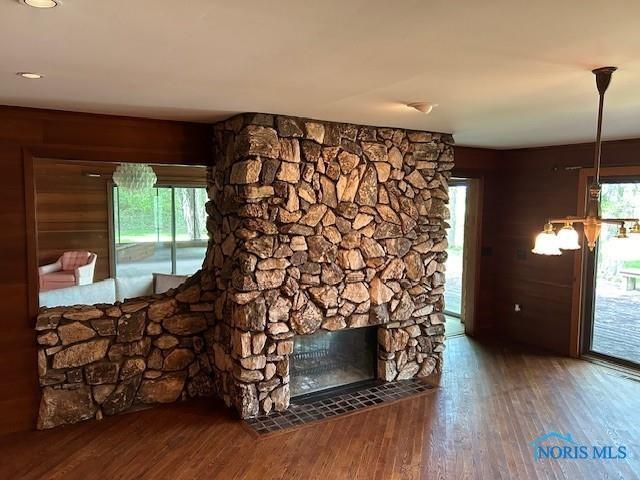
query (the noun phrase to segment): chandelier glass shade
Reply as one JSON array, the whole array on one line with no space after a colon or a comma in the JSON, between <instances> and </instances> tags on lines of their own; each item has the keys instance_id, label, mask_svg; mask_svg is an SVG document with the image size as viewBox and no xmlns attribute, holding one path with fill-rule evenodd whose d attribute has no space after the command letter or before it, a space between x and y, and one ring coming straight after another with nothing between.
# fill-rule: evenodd
<instances>
[{"instance_id":1,"label":"chandelier glass shade","mask_svg":"<svg viewBox=\"0 0 640 480\"><path fill-rule=\"evenodd\" d=\"M552 224L546 224L544 231L538 234L535 241L535 245L532 251L533 253L541 255L561 255L562 252L560 251L558 237L554 231Z\"/></svg>"},{"instance_id":2,"label":"chandelier glass shade","mask_svg":"<svg viewBox=\"0 0 640 480\"><path fill-rule=\"evenodd\" d=\"M558 245L561 250L577 250L581 248L579 242L579 237L578 233L570 223L568 223L557 232L558 241Z\"/></svg>"},{"instance_id":3,"label":"chandelier glass shade","mask_svg":"<svg viewBox=\"0 0 640 480\"><path fill-rule=\"evenodd\" d=\"M594 251L603 224L613 224L618 226L617 241L627 239L627 232L634 234L640 234L640 219L627 218L607 219L601 218L600 196L601 192L600 177L602 120L604 104L604 95L610 83L612 74L617 68L613 67L603 67L593 70L599 95L596 146L594 162L594 178L588 189L588 197L584 217L568 216L563 218L549 219L545 225L543 232L537 236L532 253L543 255L560 255L562 250L580 250L579 236L573 224L582 224L585 237L590 251ZM556 235L553 224L563 224ZM628 231L624 223L633 223Z\"/></svg>"},{"instance_id":4,"label":"chandelier glass shade","mask_svg":"<svg viewBox=\"0 0 640 480\"><path fill-rule=\"evenodd\" d=\"M151 166L145 164L127 163L123 163L118 166L114 172L112 177L115 184L119 187L128 190L136 190L149 189L153 187L157 181L157 177Z\"/></svg>"}]
</instances>

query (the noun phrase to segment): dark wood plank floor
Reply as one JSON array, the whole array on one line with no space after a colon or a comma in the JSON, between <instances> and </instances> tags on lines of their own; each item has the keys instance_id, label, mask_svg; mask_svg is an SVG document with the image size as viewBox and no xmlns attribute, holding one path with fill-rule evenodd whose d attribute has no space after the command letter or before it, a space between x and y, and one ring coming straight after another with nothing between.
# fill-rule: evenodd
<instances>
[{"instance_id":1,"label":"dark wood plank floor","mask_svg":"<svg viewBox=\"0 0 640 480\"><path fill-rule=\"evenodd\" d=\"M256 437L216 402L189 403L120 416L51 431L16 434L0 439L0 478L93 479L376 479L629 479L640 478L640 384L603 367L588 363L525 350L519 347L481 344L462 336L449 339L445 368L439 390L383 407L265 437ZM548 431L571 433L577 442L587 444L626 444L630 452L627 460L533 460L531 440Z\"/></svg>"}]
</instances>

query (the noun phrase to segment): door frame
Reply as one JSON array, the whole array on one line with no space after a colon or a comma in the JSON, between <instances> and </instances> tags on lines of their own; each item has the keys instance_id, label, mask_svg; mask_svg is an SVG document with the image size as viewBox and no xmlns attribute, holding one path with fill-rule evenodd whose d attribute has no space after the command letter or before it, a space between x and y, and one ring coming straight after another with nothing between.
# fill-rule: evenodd
<instances>
[{"instance_id":1,"label":"door frame","mask_svg":"<svg viewBox=\"0 0 640 480\"><path fill-rule=\"evenodd\" d=\"M584 356L594 356L623 365L625 360L621 362L611 357L590 351L590 346L585 335L590 335L590 324L588 325L587 315L591 315L591 309L587 307L587 295L590 290L587 286L587 275L594 275L593 268L589 264L589 255L583 235L581 235L581 248L576 254L574 258L571 317L570 344L569 352L570 356L577 358ZM580 169L578 194L577 211L580 215L585 211L589 181L595 172L593 168ZM640 166L630 166L628 167L602 167L600 174L602 178L613 177L640 177Z\"/></svg>"},{"instance_id":2,"label":"door frame","mask_svg":"<svg viewBox=\"0 0 640 480\"><path fill-rule=\"evenodd\" d=\"M478 291L480 276L480 268L482 237L483 192L484 186L483 176L473 172L468 172L463 170L456 173L449 182L449 186L453 186L458 181L467 185L465 205L463 267L461 285L461 312L460 316L463 321L465 334L472 336L477 333L476 322L477 317Z\"/></svg>"}]
</instances>

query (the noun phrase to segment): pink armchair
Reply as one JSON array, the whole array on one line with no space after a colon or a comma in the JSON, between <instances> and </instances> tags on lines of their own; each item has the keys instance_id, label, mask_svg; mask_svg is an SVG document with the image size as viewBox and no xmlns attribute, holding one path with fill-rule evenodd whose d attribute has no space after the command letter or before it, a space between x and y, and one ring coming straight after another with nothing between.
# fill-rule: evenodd
<instances>
[{"instance_id":1,"label":"pink armchair","mask_svg":"<svg viewBox=\"0 0 640 480\"><path fill-rule=\"evenodd\" d=\"M74 251L72 252L65 252L55 263L39 267L39 281L40 291L46 291L78 285L92 284L97 256L95 253L80 251Z\"/></svg>"}]
</instances>

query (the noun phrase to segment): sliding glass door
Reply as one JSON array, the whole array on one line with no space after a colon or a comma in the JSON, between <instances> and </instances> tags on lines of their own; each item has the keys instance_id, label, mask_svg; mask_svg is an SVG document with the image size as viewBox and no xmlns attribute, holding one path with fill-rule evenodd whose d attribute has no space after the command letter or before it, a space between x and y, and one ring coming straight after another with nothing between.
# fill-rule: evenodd
<instances>
[{"instance_id":1,"label":"sliding glass door","mask_svg":"<svg viewBox=\"0 0 640 480\"><path fill-rule=\"evenodd\" d=\"M465 229L466 196L467 188L465 180L454 180L449 187L449 204L450 216L449 223L450 227L447 231L448 244L446 266L445 311L449 314L455 316L460 317L462 309L462 299L463 257L464 251Z\"/></svg>"},{"instance_id":2,"label":"sliding glass door","mask_svg":"<svg viewBox=\"0 0 640 480\"><path fill-rule=\"evenodd\" d=\"M464 179L452 179L449 188L449 205L450 217L448 221L449 225L447 232L448 244L446 266L446 282L444 295L445 299L446 331L448 336L460 334L465 332L464 321L462 317L464 296L464 263L466 232L465 225L467 213L468 181Z\"/></svg>"},{"instance_id":3,"label":"sliding glass door","mask_svg":"<svg viewBox=\"0 0 640 480\"><path fill-rule=\"evenodd\" d=\"M629 234L627 239L617 239L617 225L603 225L595 252L587 252L585 287L585 318L583 335L583 344L587 353L630 366L640 366L640 235ZM604 180L601 201L603 218L638 218L640 214L640 179L632 179L626 178Z\"/></svg>"},{"instance_id":4,"label":"sliding glass door","mask_svg":"<svg viewBox=\"0 0 640 480\"><path fill-rule=\"evenodd\" d=\"M115 277L135 277L153 273L172 274L172 254L171 250L172 234L172 198L170 189L164 188L143 189L135 191L113 187L113 195L115 271Z\"/></svg>"},{"instance_id":5,"label":"sliding glass door","mask_svg":"<svg viewBox=\"0 0 640 480\"><path fill-rule=\"evenodd\" d=\"M115 253L115 277L132 277L157 273L188 275L193 274L201 267L207 249L206 210L207 193L205 187L184 187L162 186L150 189L135 191L126 190L113 186L113 249Z\"/></svg>"},{"instance_id":6,"label":"sliding glass door","mask_svg":"<svg viewBox=\"0 0 640 480\"><path fill-rule=\"evenodd\" d=\"M175 273L182 275L191 274L201 268L206 252L208 237L206 223L207 215L205 205L208 200L206 188L182 187L173 188L174 194L175 242Z\"/></svg>"}]
</instances>

